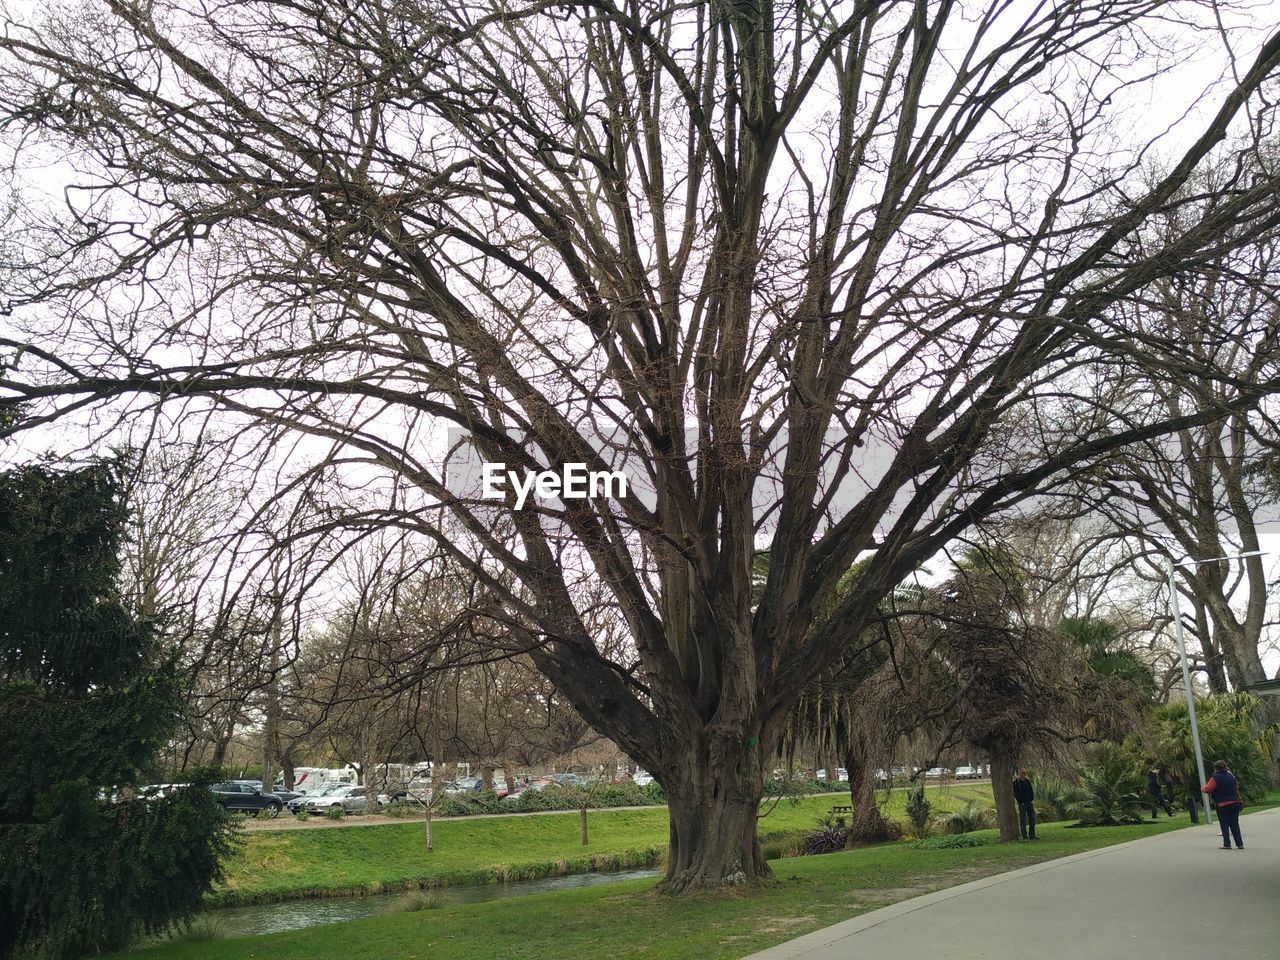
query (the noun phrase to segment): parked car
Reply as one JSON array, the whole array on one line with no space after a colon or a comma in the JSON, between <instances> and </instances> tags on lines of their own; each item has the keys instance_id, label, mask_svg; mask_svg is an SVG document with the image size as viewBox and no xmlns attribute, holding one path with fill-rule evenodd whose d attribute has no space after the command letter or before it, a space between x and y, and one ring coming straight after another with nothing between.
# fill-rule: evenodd
<instances>
[{"instance_id":1,"label":"parked car","mask_svg":"<svg viewBox=\"0 0 1280 960\"><path fill-rule=\"evenodd\" d=\"M270 810L272 816L278 816L286 804L272 794L263 794L260 788L253 787L251 784L226 781L212 784L211 789L215 795L219 804L229 811L257 812L266 809Z\"/></svg>"},{"instance_id":2,"label":"parked car","mask_svg":"<svg viewBox=\"0 0 1280 960\"><path fill-rule=\"evenodd\" d=\"M365 786L358 786L353 788L341 801L343 807L346 812L355 814L360 813L377 812L380 807L379 800L375 796L370 803Z\"/></svg>"},{"instance_id":3,"label":"parked car","mask_svg":"<svg viewBox=\"0 0 1280 960\"><path fill-rule=\"evenodd\" d=\"M963 765L956 768L954 774L956 779L977 779L981 777L981 772L978 768L968 765Z\"/></svg>"},{"instance_id":4,"label":"parked car","mask_svg":"<svg viewBox=\"0 0 1280 960\"><path fill-rule=\"evenodd\" d=\"M885 783L889 782L890 776L884 769L876 769L874 772L874 778L876 782Z\"/></svg>"},{"instance_id":5,"label":"parked car","mask_svg":"<svg viewBox=\"0 0 1280 960\"><path fill-rule=\"evenodd\" d=\"M303 809L310 809L309 804L314 801L322 799L330 795L349 788L348 784L335 783L321 788L318 792L309 795L304 793L287 802L288 809L295 813Z\"/></svg>"},{"instance_id":6,"label":"parked car","mask_svg":"<svg viewBox=\"0 0 1280 960\"><path fill-rule=\"evenodd\" d=\"M546 790L548 787L556 785L554 780L546 779L537 779L519 788L515 791L507 794L504 799L507 800L514 800L526 792L540 792Z\"/></svg>"},{"instance_id":7,"label":"parked car","mask_svg":"<svg viewBox=\"0 0 1280 960\"><path fill-rule=\"evenodd\" d=\"M941 778L949 775L951 772L948 768L934 767L927 770L925 774L926 778Z\"/></svg>"},{"instance_id":8,"label":"parked car","mask_svg":"<svg viewBox=\"0 0 1280 960\"><path fill-rule=\"evenodd\" d=\"M632 777L633 782L639 786L646 786L654 781L653 776L643 769L637 769L634 773Z\"/></svg>"},{"instance_id":9,"label":"parked car","mask_svg":"<svg viewBox=\"0 0 1280 960\"><path fill-rule=\"evenodd\" d=\"M365 787L354 785L343 785L326 792L321 796L307 798L302 808L310 812L322 813L330 809L341 807L344 811L352 813L365 812L366 804Z\"/></svg>"},{"instance_id":10,"label":"parked car","mask_svg":"<svg viewBox=\"0 0 1280 960\"><path fill-rule=\"evenodd\" d=\"M291 801L297 798L305 795L299 792L289 791L282 789L274 789L271 794L282 800L286 805Z\"/></svg>"}]
</instances>

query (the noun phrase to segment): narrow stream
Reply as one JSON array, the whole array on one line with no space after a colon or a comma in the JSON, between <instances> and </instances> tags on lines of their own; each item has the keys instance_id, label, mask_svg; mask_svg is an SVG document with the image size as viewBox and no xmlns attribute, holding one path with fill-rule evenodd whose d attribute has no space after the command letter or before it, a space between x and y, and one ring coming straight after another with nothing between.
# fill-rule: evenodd
<instances>
[{"instance_id":1,"label":"narrow stream","mask_svg":"<svg viewBox=\"0 0 1280 960\"><path fill-rule=\"evenodd\" d=\"M370 895L313 899L214 909L204 915L217 922L221 936L241 937L286 931L368 917L387 912L404 893L397 892ZM589 873L527 881L477 886L442 887L438 891L443 905L473 903L526 895L586 887L635 879L656 877L658 872L652 869L600 873Z\"/></svg>"}]
</instances>

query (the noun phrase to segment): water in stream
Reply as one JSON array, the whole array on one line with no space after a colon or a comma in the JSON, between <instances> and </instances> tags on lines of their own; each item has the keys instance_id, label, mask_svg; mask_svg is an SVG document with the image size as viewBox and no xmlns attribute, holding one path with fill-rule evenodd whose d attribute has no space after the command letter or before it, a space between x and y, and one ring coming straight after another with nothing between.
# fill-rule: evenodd
<instances>
[{"instance_id":1,"label":"water in stream","mask_svg":"<svg viewBox=\"0 0 1280 960\"><path fill-rule=\"evenodd\" d=\"M279 932L363 918L386 912L403 893L387 893L374 895L313 899L225 908L210 911L206 916L216 919L222 936L239 937ZM443 887L439 891L444 905L479 902L657 876L656 869L580 874L536 880L478 886Z\"/></svg>"}]
</instances>

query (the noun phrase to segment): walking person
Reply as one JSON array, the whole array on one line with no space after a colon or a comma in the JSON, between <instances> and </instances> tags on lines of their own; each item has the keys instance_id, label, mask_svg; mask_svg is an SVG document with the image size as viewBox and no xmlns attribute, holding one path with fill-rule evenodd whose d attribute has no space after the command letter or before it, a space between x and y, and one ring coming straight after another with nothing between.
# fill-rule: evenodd
<instances>
[{"instance_id":1,"label":"walking person","mask_svg":"<svg viewBox=\"0 0 1280 960\"><path fill-rule=\"evenodd\" d=\"M1225 760L1217 760L1214 764L1214 773L1201 789L1202 793L1210 794L1216 806L1219 824L1223 840L1222 849L1231 849L1231 841L1233 838L1237 849L1244 849L1239 822L1239 817L1243 804L1240 795L1238 781L1227 769Z\"/></svg>"},{"instance_id":2,"label":"walking person","mask_svg":"<svg viewBox=\"0 0 1280 960\"><path fill-rule=\"evenodd\" d=\"M1151 798L1152 820L1158 819L1158 809L1163 808L1167 816L1172 818L1174 814L1171 806L1164 796L1163 787L1160 781L1158 768L1152 768L1147 775L1147 790Z\"/></svg>"},{"instance_id":3,"label":"walking person","mask_svg":"<svg viewBox=\"0 0 1280 960\"><path fill-rule=\"evenodd\" d=\"M1026 768L1021 768L1013 782L1013 792L1018 805L1019 813L1019 827L1022 840L1036 840L1035 830L1036 824L1034 806L1034 792L1033 787L1027 776Z\"/></svg>"}]
</instances>

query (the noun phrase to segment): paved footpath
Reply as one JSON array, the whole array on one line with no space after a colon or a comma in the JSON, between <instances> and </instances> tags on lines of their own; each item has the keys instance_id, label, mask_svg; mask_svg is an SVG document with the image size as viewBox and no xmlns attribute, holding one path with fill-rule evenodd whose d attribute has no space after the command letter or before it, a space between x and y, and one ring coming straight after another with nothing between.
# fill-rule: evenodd
<instances>
[{"instance_id":1,"label":"paved footpath","mask_svg":"<svg viewBox=\"0 0 1280 960\"><path fill-rule=\"evenodd\" d=\"M1244 851L1223 851L1217 824L1189 828L1068 857L965 884L883 908L752 955L746 960L975 960L979 958L1058 960L1121 958L1128 960L1280 960L1280 808L1241 817Z\"/></svg>"}]
</instances>

